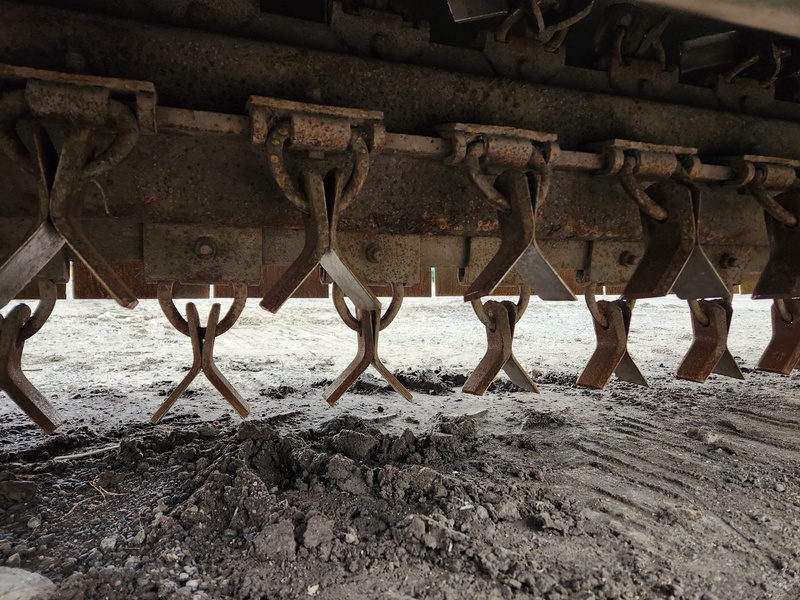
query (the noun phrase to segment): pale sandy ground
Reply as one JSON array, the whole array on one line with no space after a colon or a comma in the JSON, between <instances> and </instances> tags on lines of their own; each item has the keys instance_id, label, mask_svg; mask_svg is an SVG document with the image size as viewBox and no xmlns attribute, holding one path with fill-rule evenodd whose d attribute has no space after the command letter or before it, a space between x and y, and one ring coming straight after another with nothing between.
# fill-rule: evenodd
<instances>
[{"instance_id":1,"label":"pale sandy ground","mask_svg":"<svg viewBox=\"0 0 800 600\"><path fill-rule=\"evenodd\" d=\"M461 393L446 397L416 394L413 405L394 395L378 400L368 395L348 393L333 409L321 399L321 388L312 384L334 379L354 356L357 336L340 321L329 299L291 300L276 316L261 310L253 299L234 328L217 340L215 356L222 371L251 404L253 419L299 410L309 425L346 412L368 417L397 414L400 428L413 419L425 427L436 414L473 413L490 407L499 420L508 401L541 408L554 403L563 407L576 404L576 398L543 384L540 394L488 394L480 398ZM162 394L178 382L191 362L190 341L169 326L156 301L146 300L131 312L107 301L60 301L48 324L27 343L23 364L29 377L67 418L64 432L77 423L101 429L147 420L163 400ZM390 370L442 369L447 372L469 374L483 354L486 342L484 330L469 306L457 298L408 298L394 323L380 335L380 353ZM532 374L555 372L577 377L594 349L594 337L590 316L583 302L544 302L534 298L516 330L515 355ZM692 339L688 306L675 297L640 301L633 314L629 350L652 385L689 390L698 386L671 378ZM754 368L770 336L770 303L737 295L729 347L744 368ZM190 388L198 393L181 399L170 414L195 411L203 418L214 419L225 413L235 414L201 376ZM37 443L19 409L6 399L0 403L0 420L27 435L6 442ZM258 394L261 389L287 385L298 391L279 401ZM745 386L749 384L711 376L712 385ZM203 321L211 300L197 302ZM612 380L602 395L611 394L618 383ZM786 379L774 376L777 391ZM385 412L376 412L379 403Z\"/></svg>"}]
</instances>

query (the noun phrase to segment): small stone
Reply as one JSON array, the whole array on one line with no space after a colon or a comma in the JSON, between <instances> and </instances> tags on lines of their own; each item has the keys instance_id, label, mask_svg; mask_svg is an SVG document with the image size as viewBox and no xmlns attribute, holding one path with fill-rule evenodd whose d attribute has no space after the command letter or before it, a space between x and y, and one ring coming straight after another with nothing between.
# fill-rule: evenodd
<instances>
[{"instance_id":1,"label":"small stone","mask_svg":"<svg viewBox=\"0 0 800 600\"><path fill-rule=\"evenodd\" d=\"M87 562L96 562L101 559L103 554L99 548L94 548L87 554Z\"/></svg>"},{"instance_id":2,"label":"small stone","mask_svg":"<svg viewBox=\"0 0 800 600\"><path fill-rule=\"evenodd\" d=\"M495 513L499 519L507 521L515 521L520 519L520 513L516 503L512 500L506 499L495 505Z\"/></svg>"},{"instance_id":3,"label":"small stone","mask_svg":"<svg viewBox=\"0 0 800 600\"><path fill-rule=\"evenodd\" d=\"M204 438L213 438L219 435L219 429L218 429L212 425L204 424L199 427L197 431L200 436Z\"/></svg>"},{"instance_id":4,"label":"small stone","mask_svg":"<svg viewBox=\"0 0 800 600\"><path fill-rule=\"evenodd\" d=\"M27 503L33 501L36 497L38 493L38 486L35 482L15 480L9 480L0 482L0 496L11 502Z\"/></svg>"},{"instance_id":5,"label":"small stone","mask_svg":"<svg viewBox=\"0 0 800 600\"><path fill-rule=\"evenodd\" d=\"M311 549L315 548L323 544L328 543L333 539L333 520L327 518L322 515L317 514L312 516L308 519L304 533L302 538L304 547Z\"/></svg>"},{"instance_id":6,"label":"small stone","mask_svg":"<svg viewBox=\"0 0 800 600\"><path fill-rule=\"evenodd\" d=\"M445 433L435 432L430 435L430 443L438 452L449 453L455 452L458 450L459 442L458 438L454 435Z\"/></svg>"},{"instance_id":7,"label":"small stone","mask_svg":"<svg viewBox=\"0 0 800 600\"><path fill-rule=\"evenodd\" d=\"M355 463L350 459L344 456L338 454L331 457L331 458L327 466L326 473L327 477L332 480L344 480L350 478L356 467Z\"/></svg>"},{"instance_id":8,"label":"small stone","mask_svg":"<svg viewBox=\"0 0 800 600\"><path fill-rule=\"evenodd\" d=\"M315 596L318 593L320 585L316 584L315 585L309 586L307 588L307 595L311 596Z\"/></svg>"},{"instance_id":9,"label":"small stone","mask_svg":"<svg viewBox=\"0 0 800 600\"><path fill-rule=\"evenodd\" d=\"M141 546L145 541L146 536L145 532L142 528L132 538L130 543L135 546Z\"/></svg>"},{"instance_id":10,"label":"small stone","mask_svg":"<svg viewBox=\"0 0 800 600\"><path fill-rule=\"evenodd\" d=\"M780 493L784 492L786 489L785 485L781 483L776 483L774 487L775 491L779 492Z\"/></svg>"},{"instance_id":11,"label":"small stone","mask_svg":"<svg viewBox=\"0 0 800 600\"><path fill-rule=\"evenodd\" d=\"M350 544L358 544L359 540L356 530L352 527L348 527L346 532L344 538L345 543Z\"/></svg>"},{"instance_id":12,"label":"small stone","mask_svg":"<svg viewBox=\"0 0 800 600\"><path fill-rule=\"evenodd\" d=\"M295 557L296 549L296 544L294 532L294 526L292 522L288 520L282 520L276 524L265 527L265 529L255 537L253 541L255 557L260 560L273 560L290 559Z\"/></svg>"},{"instance_id":13,"label":"small stone","mask_svg":"<svg viewBox=\"0 0 800 600\"><path fill-rule=\"evenodd\" d=\"M8 557L5 563L8 567L18 567L21 563L21 557L19 553L15 553Z\"/></svg>"},{"instance_id":14,"label":"small stone","mask_svg":"<svg viewBox=\"0 0 800 600\"><path fill-rule=\"evenodd\" d=\"M0 567L0 598L11 600L29 600L47 598L51 597L56 587L50 580L41 575L17 568Z\"/></svg>"},{"instance_id":15,"label":"small stone","mask_svg":"<svg viewBox=\"0 0 800 600\"><path fill-rule=\"evenodd\" d=\"M28 520L27 525L28 529L37 529L41 524L41 519L38 517L33 517Z\"/></svg>"},{"instance_id":16,"label":"small stone","mask_svg":"<svg viewBox=\"0 0 800 600\"><path fill-rule=\"evenodd\" d=\"M183 582L187 581L189 578L190 577L188 573L184 572L182 572L181 574L180 572L179 579L182 583Z\"/></svg>"},{"instance_id":17,"label":"small stone","mask_svg":"<svg viewBox=\"0 0 800 600\"><path fill-rule=\"evenodd\" d=\"M475 517L480 520L486 520L490 518L489 512L484 506L478 505L475 510Z\"/></svg>"},{"instance_id":18,"label":"small stone","mask_svg":"<svg viewBox=\"0 0 800 600\"><path fill-rule=\"evenodd\" d=\"M372 448L376 446L378 441L374 436L360 432L344 429L334 436L332 442L334 448L340 453L354 460L363 460L367 458Z\"/></svg>"},{"instance_id":19,"label":"small stone","mask_svg":"<svg viewBox=\"0 0 800 600\"><path fill-rule=\"evenodd\" d=\"M407 530L409 535L417 539L421 539L425 536L426 532L426 528L425 523L419 515L414 515L409 518L408 522L408 526Z\"/></svg>"},{"instance_id":20,"label":"small stone","mask_svg":"<svg viewBox=\"0 0 800 600\"><path fill-rule=\"evenodd\" d=\"M114 550L116 546L117 542L117 537L118 536L114 535L103 538L100 542L99 549L104 553L110 552Z\"/></svg>"},{"instance_id":21,"label":"small stone","mask_svg":"<svg viewBox=\"0 0 800 600\"><path fill-rule=\"evenodd\" d=\"M196 590L199 586L200 585L200 581L195 579L196 580L190 580L186 581L185 586L190 589L192 590Z\"/></svg>"}]
</instances>

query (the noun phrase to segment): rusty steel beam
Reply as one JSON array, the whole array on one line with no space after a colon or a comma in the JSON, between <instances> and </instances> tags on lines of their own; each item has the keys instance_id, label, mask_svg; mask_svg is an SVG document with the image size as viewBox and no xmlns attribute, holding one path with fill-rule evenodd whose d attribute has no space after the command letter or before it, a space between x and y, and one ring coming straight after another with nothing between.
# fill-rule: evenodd
<instances>
[{"instance_id":1,"label":"rusty steel beam","mask_svg":"<svg viewBox=\"0 0 800 600\"><path fill-rule=\"evenodd\" d=\"M4 18L0 25L0 61L40 68L61 69L67 50L84 57L86 70L96 75L154 82L161 104L236 114L241 112L251 94L358 109L384 111L387 131L430 134L435 125L451 122L495 124L557 133L563 146L574 150L583 144L617 138L645 140L652 143L691 146L706 154L725 155L753 152L773 156L800 156L800 105L775 101L763 110L794 122L778 122L744 115L619 96L469 74L250 40L210 33L151 25L45 7L2 3ZM576 84L597 72L567 67ZM147 52L119 52L119 48L147 48ZM29 36L31 30L41 30L41 35ZM41 22L50 24L42 31Z\"/></svg>"}]
</instances>

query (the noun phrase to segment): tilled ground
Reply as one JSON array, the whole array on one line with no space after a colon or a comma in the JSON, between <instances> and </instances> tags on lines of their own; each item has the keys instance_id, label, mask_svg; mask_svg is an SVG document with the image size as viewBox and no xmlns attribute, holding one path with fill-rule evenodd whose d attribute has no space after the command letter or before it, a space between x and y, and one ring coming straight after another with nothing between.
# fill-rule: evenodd
<instances>
[{"instance_id":1,"label":"tilled ground","mask_svg":"<svg viewBox=\"0 0 800 600\"><path fill-rule=\"evenodd\" d=\"M0 562L42 573L58 584L56 598L502 598L517 596L552 599L661 598L800 598L800 406L797 380L781 380L781 393L774 393L774 378L752 372L748 386L734 387L718 380L703 388L689 388L656 378L648 391L614 381L606 393L577 390L572 374L549 372L538 376L543 391L563 399L547 408L502 382L484 398L488 411L440 418L426 430L404 429L401 417L379 409L373 421L342 415L310 429L296 412L241 424L225 418L209 423L183 411L156 429L138 425L105 432L78 427L31 448L0 455ZM408 385L450 398L460 374L420 372L403 374ZM362 387L359 392L377 406L390 402L389 393L378 385ZM503 412L504 428L491 419L492 403L503 401L517 407ZM93 448L105 451L83 458L63 456ZM272 398L297 392L275 389Z\"/></svg>"}]
</instances>

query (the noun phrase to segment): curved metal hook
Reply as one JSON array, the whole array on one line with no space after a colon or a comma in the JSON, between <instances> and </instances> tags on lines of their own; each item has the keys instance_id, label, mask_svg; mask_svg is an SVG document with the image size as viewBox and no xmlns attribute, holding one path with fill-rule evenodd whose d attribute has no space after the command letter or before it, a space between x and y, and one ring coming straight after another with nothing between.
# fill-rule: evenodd
<instances>
[{"instance_id":1,"label":"curved metal hook","mask_svg":"<svg viewBox=\"0 0 800 600\"><path fill-rule=\"evenodd\" d=\"M283 121L273 128L269 135L267 142L268 166L275 181L287 199L299 210L307 214L312 213L309 201L297 188L286 170L283 153L284 147L290 136L291 125L289 121Z\"/></svg>"},{"instance_id":2,"label":"curved metal hook","mask_svg":"<svg viewBox=\"0 0 800 600\"><path fill-rule=\"evenodd\" d=\"M795 227L798 223L798 216L782 206L772 195L770 195L762 183L758 179L754 179L748 184L748 189L765 211L775 220L788 227Z\"/></svg>"},{"instance_id":3,"label":"curved metal hook","mask_svg":"<svg viewBox=\"0 0 800 600\"><path fill-rule=\"evenodd\" d=\"M623 188L634 201L643 213L655 220L661 222L665 221L669 216L665 208L660 205L651 198L634 176L634 166L635 162L632 160L626 160L618 175L621 184Z\"/></svg>"},{"instance_id":4,"label":"curved metal hook","mask_svg":"<svg viewBox=\"0 0 800 600\"><path fill-rule=\"evenodd\" d=\"M30 338L38 332L43 326L51 315L56 303L57 297L57 288L55 282L51 280L38 279L39 295L39 302L34 312L27 320L21 328L18 337L18 342L24 341Z\"/></svg>"},{"instance_id":5,"label":"curved metal hook","mask_svg":"<svg viewBox=\"0 0 800 600\"><path fill-rule=\"evenodd\" d=\"M111 100L108 106L108 112L109 118L115 129L115 137L111 144L98 156L84 166L81 173L82 179L93 179L105 173L125 159L137 143L139 135L139 128L137 120L131 111L123 104L117 101Z\"/></svg>"},{"instance_id":6,"label":"curved metal hook","mask_svg":"<svg viewBox=\"0 0 800 600\"><path fill-rule=\"evenodd\" d=\"M342 192L339 202L339 210L343 211L351 204L362 188L369 171L370 161L370 157L366 142L359 134L353 131L348 148L353 154L353 170Z\"/></svg>"},{"instance_id":7,"label":"curved metal hook","mask_svg":"<svg viewBox=\"0 0 800 600\"><path fill-rule=\"evenodd\" d=\"M595 297L597 284L593 282L586 285L584 295L587 306L595 322L604 329L609 328L609 323L607 317L600 309L597 303L596 296Z\"/></svg>"},{"instance_id":8,"label":"curved metal hook","mask_svg":"<svg viewBox=\"0 0 800 600\"><path fill-rule=\"evenodd\" d=\"M173 293L174 281L160 281L158 285L158 301L163 313L176 330L185 335L190 337L190 327L187 321L174 304ZM234 299L225 316L216 326L216 336L221 335L230 329L239 318L246 304L248 288L246 283L233 283L234 293Z\"/></svg>"},{"instance_id":9,"label":"curved metal hook","mask_svg":"<svg viewBox=\"0 0 800 600\"><path fill-rule=\"evenodd\" d=\"M477 142L470 145L465 156L464 162L467 167L470 179L484 195L493 207L504 213L509 213L512 209L510 201L501 193L495 187L492 178L485 175L482 170L480 163L480 158L485 154L485 146L483 142Z\"/></svg>"},{"instance_id":10,"label":"curved metal hook","mask_svg":"<svg viewBox=\"0 0 800 600\"><path fill-rule=\"evenodd\" d=\"M286 169L283 152L285 146L291 135L291 126L289 121L283 121L271 130L267 141L268 165L271 173L277 184L288 200L299 210L307 214L311 213L310 202L295 184ZM340 211L346 209L353 201L361 189L367 177L370 163L369 150L363 137L356 132L352 132L348 148L353 154L353 170L342 192L339 202Z\"/></svg>"},{"instance_id":11,"label":"curved metal hook","mask_svg":"<svg viewBox=\"0 0 800 600\"><path fill-rule=\"evenodd\" d=\"M480 322L484 324L490 331L494 332L496 328L496 319L486 311L485 306L481 299L472 299L471 304L473 309ZM516 306L516 314L515 323L519 322L528 307L531 293L530 287L526 285L520 285L520 296Z\"/></svg>"},{"instance_id":12,"label":"curved metal hook","mask_svg":"<svg viewBox=\"0 0 800 600\"><path fill-rule=\"evenodd\" d=\"M344 293L340 286L333 282L332 287L332 298L337 312L345 324L351 329L358 332L361 332L361 323L350 311L345 301ZM392 300L384 313L380 318L379 327L379 331L388 327L397 315L402 305L404 297L404 285L396 283L391 283L392 293Z\"/></svg>"}]
</instances>

